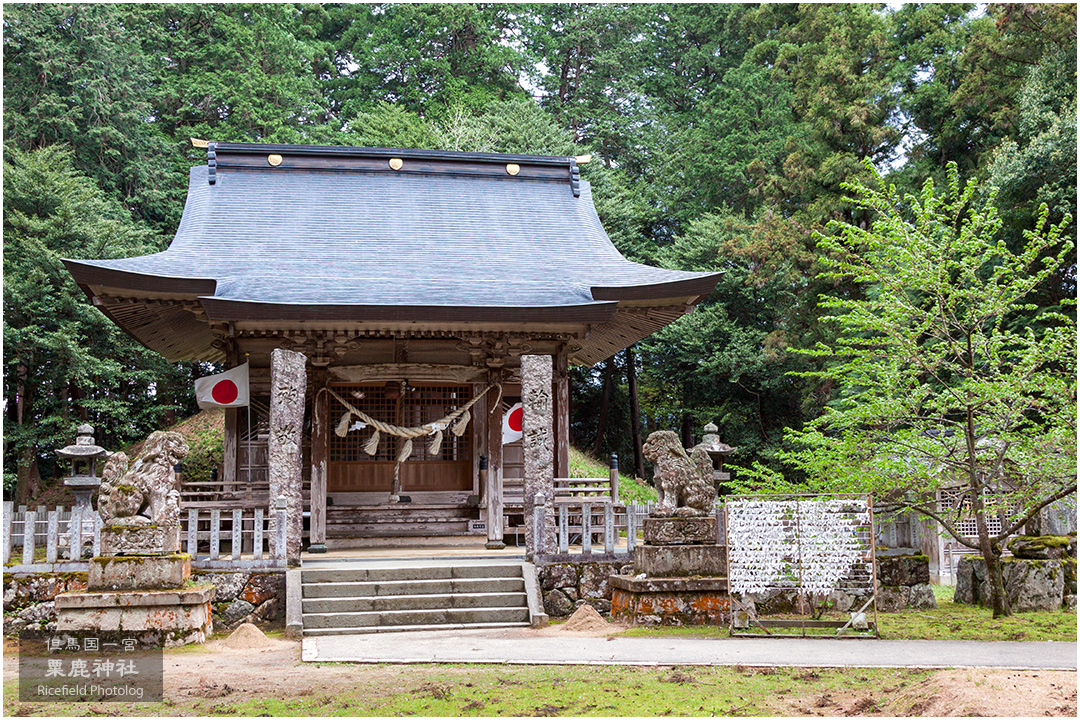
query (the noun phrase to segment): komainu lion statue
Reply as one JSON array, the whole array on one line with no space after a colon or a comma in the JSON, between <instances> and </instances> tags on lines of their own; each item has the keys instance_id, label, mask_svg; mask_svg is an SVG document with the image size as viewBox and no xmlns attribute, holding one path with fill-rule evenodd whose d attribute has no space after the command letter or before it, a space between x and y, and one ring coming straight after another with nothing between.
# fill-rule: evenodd
<instances>
[{"instance_id":1,"label":"komainu lion statue","mask_svg":"<svg viewBox=\"0 0 1080 720\"><path fill-rule=\"evenodd\" d=\"M649 435L643 447L644 457L654 464L654 482L659 498L657 505L651 514L656 517L683 517L711 515L716 497L716 490L713 484L713 466L708 454L703 448L696 448L688 455L674 431L657 431Z\"/></svg>"},{"instance_id":2,"label":"komainu lion statue","mask_svg":"<svg viewBox=\"0 0 1080 720\"><path fill-rule=\"evenodd\" d=\"M158 431L150 435L141 454L129 469L127 456L119 451L111 457L103 471L98 502L98 510L105 525L134 527L151 524L168 527L179 524L179 492L174 486L175 478L174 467L189 451L183 436L176 432Z\"/></svg>"}]
</instances>

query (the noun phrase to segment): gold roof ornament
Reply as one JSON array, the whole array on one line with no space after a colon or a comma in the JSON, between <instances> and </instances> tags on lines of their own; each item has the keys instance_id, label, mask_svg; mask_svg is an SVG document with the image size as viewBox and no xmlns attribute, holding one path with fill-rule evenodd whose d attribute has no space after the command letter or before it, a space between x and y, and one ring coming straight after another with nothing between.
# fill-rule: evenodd
<instances>
[{"instance_id":1,"label":"gold roof ornament","mask_svg":"<svg viewBox=\"0 0 1080 720\"><path fill-rule=\"evenodd\" d=\"M506 172L512 176L516 176L520 171L520 166L514 163L510 163L506 165Z\"/></svg>"},{"instance_id":2,"label":"gold roof ornament","mask_svg":"<svg viewBox=\"0 0 1080 720\"><path fill-rule=\"evenodd\" d=\"M282 155L278 154L271 154L267 156L267 161L270 165L275 167L280 166L283 161Z\"/></svg>"},{"instance_id":3,"label":"gold roof ornament","mask_svg":"<svg viewBox=\"0 0 1080 720\"><path fill-rule=\"evenodd\" d=\"M396 171L402 169L403 165L403 160L400 158L391 158L389 161L390 168Z\"/></svg>"},{"instance_id":4,"label":"gold roof ornament","mask_svg":"<svg viewBox=\"0 0 1080 720\"><path fill-rule=\"evenodd\" d=\"M592 154L587 154L583 155L575 156L575 160L579 166L591 162L592 158Z\"/></svg>"},{"instance_id":5,"label":"gold roof ornament","mask_svg":"<svg viewBox=\"0 0 1080 720\"><path fill-rule=\"evenodd\" d=\"M208 141L206 140L195 138L189 138L189 139L193 148L208 149Z\"/></svg>"}]
</instances>

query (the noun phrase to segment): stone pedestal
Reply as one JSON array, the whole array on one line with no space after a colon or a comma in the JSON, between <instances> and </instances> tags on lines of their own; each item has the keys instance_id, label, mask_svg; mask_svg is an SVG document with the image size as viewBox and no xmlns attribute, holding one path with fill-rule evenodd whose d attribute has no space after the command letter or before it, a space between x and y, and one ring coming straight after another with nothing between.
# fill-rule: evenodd
<instances>
[{"instance_id":1,"label":"stone pedestal","mask_svg":"<svg viewBox=\"0 0 1080 720\"><path fill-rule=\"evenodd\" d=\"M717 519L713 516L700 516L698 517L669 517L665 518L649 517L644 520L643 529L645 545L717 545Z\"/></svg>"},{"instance_id":2,"label":"stone pedestal","mask_svg":"<svg viewBox=\"0 0 1080 720\"><path fill-rule=\"evenodd\" d=\"M683 577L638 579L622 576L613 576L610 580L613 589L611 613L613 617L628 619L636 626L726 625L730 619L730 602L727 577L705 578Z\"/></svg>"},{"instance_id":3,"label":"stone pedestal","mask_svg":"<svg viewBox=\"0 0 1080 720\"><path fill-rule=\"evenodd\" d=\"M142 525L104 525L101 530L101 556L126 555L156 555L176 553L180 551L180 525L166 526L154 524Z\"/></svg>"},{"instance_id":4,"label":"stone pedestal","mask_svg":"<svg viewBox=\"0 0 1080 720\"><path fill-rule=\"evenodd\" d=\"M212 631L211 601L215 590L213 586L198 586L183 589L118 592L73 592L56 596L57 633L83 633L107 640L135 637L141 645L151 647L171 647L196 642L205 642Z\"/></svg>"},{"instance_id":5,"label":"stone pedestal","mask_svg":"<svg viewBox=\"0 0 1080 720\"><path fill-rule=\"evenodd\" d=\"M191 557L183 552L160 556L99 556L91 560L88 573L88 591L120 591L174 589L182 587L191 577Z\"/></svg>"},{"instance_id":6,"label":"stone pedestal","mask_svg":"<svg viewBox=\"0 0 1080 720\"><path fill-rule=\"evenodd\" d=\"M634 577L612 576L612 616L628 620L634 625L724 625L730 620L730 601L727 576L727 547L716 544L717 530L716 519L710 516L690 517L647 518L644 523L645 545L636 547L634 555Z\"/></svg>"}]
</instances>

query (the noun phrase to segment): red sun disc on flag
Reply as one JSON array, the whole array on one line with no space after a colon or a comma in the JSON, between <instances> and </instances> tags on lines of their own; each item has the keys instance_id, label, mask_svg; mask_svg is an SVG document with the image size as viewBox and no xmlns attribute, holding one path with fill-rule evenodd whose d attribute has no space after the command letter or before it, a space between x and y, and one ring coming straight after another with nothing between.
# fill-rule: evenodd
<instances>
[{"instance_id":1,"label":"red sun disc on flag","mask_svg":"<svg viewBox=\"0 0 1080 720\"><path fill-rule=\"evenodd\" d=\"M523 408L519 407L511 412L508 418L508 427L514 432L522 432L523 412Z\"/></svg>"},{"instance_id":2,"label":"red sun disc on flag","mask_svg":"<svg viewBox=\"0 0 1080 720\"><path fill-rule=\"evenodd\" d=\"M239 394L237 386L233 381L225 379L219 382L214 385L211 392L214 402L223 405L227 405L235 402Z\"/></svg>"}]
</instances>

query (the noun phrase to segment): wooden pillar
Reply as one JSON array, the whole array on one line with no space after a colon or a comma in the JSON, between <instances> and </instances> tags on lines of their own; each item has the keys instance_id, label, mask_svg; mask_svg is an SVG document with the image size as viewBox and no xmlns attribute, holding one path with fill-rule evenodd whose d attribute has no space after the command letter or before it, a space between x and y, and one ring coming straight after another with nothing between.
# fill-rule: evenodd
<instances>
[{"instance_id":1,"label":"wooden pillar","mask_svg":"<svg viewBox=\"0 0 1080 720\"><path fill-rule=\"evenodd\" d=\"M224 408L224 434L223 439L222 482L225 487L235 490L235 484L239 482L238 473L238 452L239 418L240 408ZM238 363L238 353L235 341L228 341L225 349L227 370L235 367ZM245 482L250 482L250 478L245 478Z\"/></svg>"},{"instance_id":2,"label":"wooden pillar","mask_svg":"<svg viewBox=\"0 0 1080 720\"><path fill-rule=\"evenodd\" d=\"M302 542L302 435L305 405L306 375L306 358L303 354L279 348L271 352L271 396L268 464L271 508L275 508L278 497L284 496L287 521L284 553L280 547L275 551L278 556L284 556L289 565L298 565ZM276 526L273 537L281 537Z\"/></svg>"},{"instance_id":3,"label":"wooden pillar","mask_svg":"<svg viewBox=\"0 0 1080 720\"><path fill-rule=\"evenodd\" d=\"M484 400L487 436L486 445L487 466L484 490L486 501L487 549L500 549L505 548L503 526L504 502L503 493L503 458L502 435L503 416L502 403L497 389L492 389ZM499 368L490 370L488 376L488 383L502 383L504 379L503 369Z\"/></svg>"},{"instance_id":4,"label":"wooden pillar","mask_svg":"<svg viewBox=\"0 0 1080 720\"><path fill-rule=\"evenodd\" d=\"M564 478L569 477L569 383L568 354L564 344L553 358L552 381L552 396L554 400L553 428L554 438L554 465L553 469L554 477Z\"/></svg>"},{"instance_id":5,"label":"wooden pillar","mask_svg":"<svg viewBox=\"0 0 1080 720\"><path fill-rule=\"evenodd\" d=\"M312 420L310 491L310 542L308 553L326 553L326 509L329 438L329 396L327 392L322 392L327 386L328 373L326 367L320 367L313 370L311 387L313 395Z\"/></svg>"}]
</instances>

